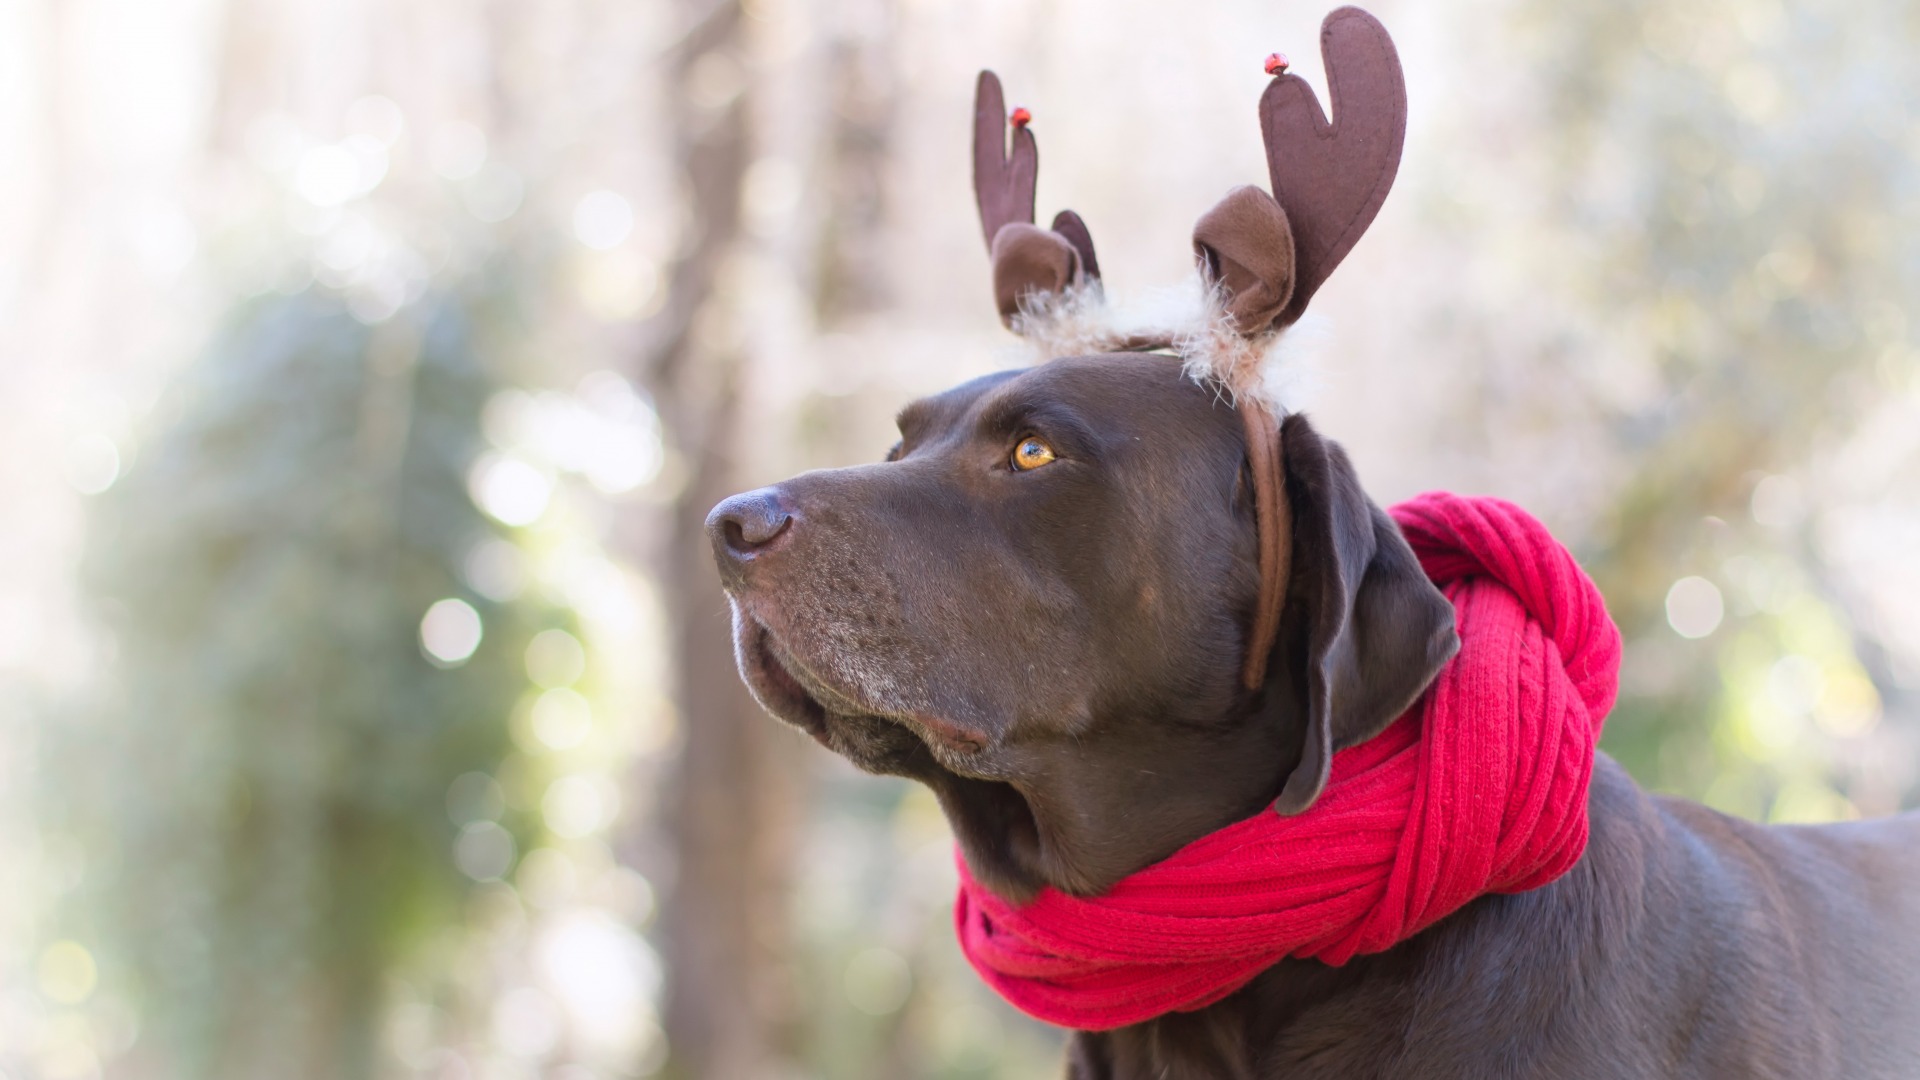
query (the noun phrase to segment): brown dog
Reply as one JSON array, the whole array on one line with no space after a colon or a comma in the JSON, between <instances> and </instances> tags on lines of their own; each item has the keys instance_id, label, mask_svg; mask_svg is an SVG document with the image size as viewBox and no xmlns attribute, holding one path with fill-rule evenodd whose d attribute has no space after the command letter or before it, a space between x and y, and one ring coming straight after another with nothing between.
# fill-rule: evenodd
<instances>
[{"instance_id":1,"label":"brown dog","mask_svg":"<svg viewBox=\"0 0 1920 1080\"><path fill-rule=\"evenodd\" d=\"M908 406L885 463L806 474L720 503L706 523L733 607L739 667L766 708L868 771L913 777L937 794L974 877L1001 896L1022 900L1043 886L1094 895L1199 837L1283 801L1289 813L1310 806L1325 778L1325 752L1370 739L1421 693L1453 653L1453 615L1390 519L1364 494L1344 453L1297 414L1278 424L1193 379L1190 337L1109 342L1130 349L1190 345L1185 356L1132 352L1068 357L978 380ZM1402 944L1341 966L1287 959L1207 1008L1073 1039L1068 1074L1077 1078L1920 1077L1920 816L1818 828L1760 828L1685 802L1648 797L1604 757L1590 788L1590 846L1573 871L1534 892L1482 897ZM1321 117L1322 159L1275 156L1366 182L1316 194L1275 171L1275 194L1240 188L1196 230L1196 251L1231 325L1257 344L1286 326L1378 208L1399 152L1392 107L1399 68L1378 24L1348 8L1329 19L1328 67L1338 101L1343 70L1374 79L1384 118L1346 148ZM1033 141L1023 129L1006 156L997 83L983 77L975 176L1003 314L1017 326L1035 312L1034 296L1078 289L1099 273L1084 224L1064 214L1049 233L1032 226ZM1283 66L1265 101L1270 153L1300 97ZM1348 102L1370 100L1362 78L1347 76ZM1310 657L1330 678L1300 677Z\"/></svg>"},{"instance_id":2,"label":"brown dog","mask_svg":"<svg viewBox=\"0 0 1920 1080\"><path fill-rule=\"evenodd\" d=\"M909 406L901 415L902 441L885 463L812 473L722 502L708 522L733 605L740 669L763 705L864 769L921 780L937 794L975 875L1005 896L1025 896L1044 884L1086 895L1271 802L1301 758L1306 708L1297 696L1244 691L1236 678L1256 588L1254 527L1238 418L1165 356L1072 358L979 380ZM1074 1040L1072 1077L1177 1077L1834 1077L1920 1077L1920 817L1814 828L1761 828L1682 801L1650 798L1607 760L1593 779L1590 849L1574 872L1533 893L1483 898L1397 948L1337 967L1286 960L1214 1007ZM1345 632L1366 644L1356 669L1367 682L1335 692L1396 701L1433 675L1426 630L1379 623L1429 586L1391 522L1361 493L1346 456L1297 416L1282 431L1295 533L1291 596L1308 597L1341 560L1315 537L1370 535L1375 548L1353 590L1378 590ZM1335 702L1336 746L1364 737L1380 718ZM1305 610L1284 619L1279 650L1312 648ZM1045 468L1022 471L1009 462L1034 437L1055 455Z\"/></svg>"}]
</instances>

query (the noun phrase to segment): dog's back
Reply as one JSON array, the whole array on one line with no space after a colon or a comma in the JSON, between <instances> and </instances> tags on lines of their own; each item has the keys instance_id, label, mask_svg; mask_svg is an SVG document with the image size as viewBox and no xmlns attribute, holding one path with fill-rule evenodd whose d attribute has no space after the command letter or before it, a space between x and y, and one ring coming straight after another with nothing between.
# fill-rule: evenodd
<instances>
[{"instance_id":1,"label":"dog's back","mask_svg":"<svg viewBox=\"0 0 1920 1080\"><path fill-rule=\"evenodd\" d=\"M1728 817L1692 802L1659 797L1659 814L1673 828L1674 865L1689 877L1693 927L1689 935L1713 971L1700 974L1720 992L1702 1004L1706 1039L1717 1026L1738 1025L1752 1041L1775 1037L1809 1068L1780 1075L1848 1077L1920 1077L1920 813L1822 826L1763 826Z\"/></svg>"}]
</instances>

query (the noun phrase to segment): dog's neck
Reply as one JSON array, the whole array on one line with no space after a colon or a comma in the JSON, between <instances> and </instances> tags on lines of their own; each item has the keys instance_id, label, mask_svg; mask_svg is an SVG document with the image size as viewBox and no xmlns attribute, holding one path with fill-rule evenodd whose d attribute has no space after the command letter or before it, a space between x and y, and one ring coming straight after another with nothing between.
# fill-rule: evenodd
<instances>
[{"instance_id":1,"label":"dog's neck","mask_svg":"<svg viewBox=\"0 0 1920 1080\"><path fill-rule=\"evenodd\" d=\"M1252 701L1237 705L1235 715L1205 724L1163 715L1113 718L1107 722L1130 727L1125 757L1069 757L1056 762L1047 775L1025 776L1010 782L975 780L951 774L927 779L943 807L975 878L1002 897L1021 902L1046 885L1074 895L1096 895L1203 835L1261 811L1271 801L1298 755L1298 726L1277 722Z\"/></svg>"},{"instance_id":2,"label":"dog's neck","mask_svg":"<svg viewBox=\"0 0 1920 1080\"><path fill-rule=\"evenodd\" d=\"M1606 984L1624 978L1640 987L1682 985L1681 976L1663 977L1635 965L1642 961L1627 940L1647 927L1647 896L1683 896L1675 867L1650 864L1647 835L1658 830L1651 803L1613 763L1603 759L1596 771L1594 833L1587 856L1575 871L1536 891L1481 897L1436 926L1384 952L1360 956L1340 967L1303 959L1284 959L1217 1004L1105 1032L1076 1034L1069 1056L1069 1078L1083 1080L1130 1076L1254 1080L1256 1063L1306 1078L1406 1075L1405 1053L1413 1040L1425 1040L1432 1076L1486 1075L1477 1071L1449 1071L1446 1064L1480 1046L1538 1047L1554 1032L1579 1031L1574 1014L1599 1012L1589 1002L1626 988ZM1683 949L1652 950L1677 969L1690 968ZM1586 973L1577 988L1564 979L1568 969ZM1711 972L1689 970L1685 978L1711 981ZM1665 917L1652 925L1678 933Z\"/></svg>"}]
</instances>

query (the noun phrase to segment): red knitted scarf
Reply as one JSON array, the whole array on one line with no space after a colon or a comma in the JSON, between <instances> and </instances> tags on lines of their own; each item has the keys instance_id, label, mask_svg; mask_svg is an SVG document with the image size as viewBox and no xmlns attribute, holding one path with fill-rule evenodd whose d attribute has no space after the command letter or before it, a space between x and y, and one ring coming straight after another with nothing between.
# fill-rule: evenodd
<instances>
[{"instance_id":1,"label":"red knitted scarf","mask_svg":"<svg viewBox=\"0 0 1920 1080\"><path fill-rule=\"evenodd\" d=\"M1622 644L1596 587L1538 521L1506 501L1430 492L1391 510L1425 570L1455 606L1462 648L1414 707L1373 740L1336 753L1325 793L1308 812L1286 819L1267 811L1203 837L1095 898L1076 898L1049 888L1019 908L978 886L962 861L955 919L962 948L980 975L1007 1000L1038 1019L1081 1030L1105 1030L1216 1003L1284 957L1314 958L1334 965L1399 944L1480 895L1537 889L1574 867L1587 845L1587 790L1602 722L1614 700Z\"/></svg>"}]
</instances>

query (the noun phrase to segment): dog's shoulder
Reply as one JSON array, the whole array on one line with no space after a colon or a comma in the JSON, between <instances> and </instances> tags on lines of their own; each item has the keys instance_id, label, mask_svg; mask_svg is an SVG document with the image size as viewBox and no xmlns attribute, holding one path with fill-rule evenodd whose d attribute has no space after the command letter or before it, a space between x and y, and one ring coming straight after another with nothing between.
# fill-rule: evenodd
<instances>
[{"instance_id":1,"label":"dog's shoulder","mask_svg":"<svg viewBox=\"0 0 1920 1080\"><path fill-rule=\"evenodd\" d=\"M1920 940L1920 934L1887 935L1888 926L1920 926L1920 812L1820 825L1763 825L1726 815L1694 802L1662 796L1652 802L1704 884L1724 887L1703 894L1742 903L1736 910L1746 914L1770 913L1792 934L1834 950L1845 950L1848 939L1864 936L1889 947Z\"/></svg>"},{"instance_id":2,"label":"dog's shoulder","mask_svg":"<svg viewBox=\"0 0 1920 1080\"><path fill-rule=\"evenodd\" d=\"M1920 814L1824 825L1761 825L1682 799L1658 796L1648 798L1659 827L1647 836L1648 850L1658 864L1642 907L1656 956L1679 956L1668 981L1703 1019L1701 1030L1801 1062L1787 1076L1908 1077L1920 1070L1920 931ZM1870 1042L1853 1037L1864 1030L1884 1033Z\"/></svg>"}]
</instances>

